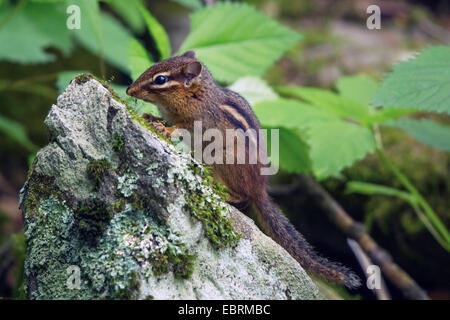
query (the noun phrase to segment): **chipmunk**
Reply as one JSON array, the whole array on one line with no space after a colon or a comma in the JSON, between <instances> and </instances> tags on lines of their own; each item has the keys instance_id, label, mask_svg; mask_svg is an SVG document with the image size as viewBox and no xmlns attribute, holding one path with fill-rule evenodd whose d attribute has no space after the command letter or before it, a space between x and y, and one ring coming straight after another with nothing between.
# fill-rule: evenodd
<instances>
[{"instance_id":1,"label":"chipmunk","mask_svg":"<svg viewBox=\"0 0 450 320\"><path fill-rule=\"evenodd\" d=\"M193 133L194 121L202 121L203 129L214 128L219 129L225 138L225 129L257 130L257 143L262 143L263 137L259 135L260 124L248 103L242 96L230 90L222 88L216 84L212 76L205 66L198 60L194 51L188 51L180 56L173 57L153 65L142 74L126 91L128 95L155 104L158 108L164 120L174 126L166 128L162 124L153 122L158 130L162 131L169 135L177 128L183 128ZM259 174L264 159L258 158L258 162L254 164L223 164L212 164L212 171L213 177L225 186L231 197L227 200L233 204L246 203L251 204L257 214L257 219L265 232L290 253L301 265L305 270L328 280L352 288L358 287L360 283L359 278L345 266L331 262L317 254L304 238L272 202L267 191L268 181L267 176ZM147 120L156 120L152 115L146 115ZM246 149L247 155L250 150Z\"/></svg>"}]
</instances>

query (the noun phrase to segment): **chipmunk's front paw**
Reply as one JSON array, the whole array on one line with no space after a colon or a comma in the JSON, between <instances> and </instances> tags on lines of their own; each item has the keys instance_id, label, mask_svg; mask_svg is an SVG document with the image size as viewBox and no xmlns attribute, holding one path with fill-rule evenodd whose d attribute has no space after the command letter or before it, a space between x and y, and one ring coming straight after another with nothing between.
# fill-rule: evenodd
<instances>
[{"instance_id":1,"label":"chipmunk's front paw","mask_svg":"<svg viewBox=\"0 0 450 320\"><path fill-rule=\"evenodd\" d=\"M165 127L162 123L158 122L152 122L153 127L157 130L162 134L167 137L170 137L174 130L174 128L172 127Z\"/></svg>"}]
</instances>

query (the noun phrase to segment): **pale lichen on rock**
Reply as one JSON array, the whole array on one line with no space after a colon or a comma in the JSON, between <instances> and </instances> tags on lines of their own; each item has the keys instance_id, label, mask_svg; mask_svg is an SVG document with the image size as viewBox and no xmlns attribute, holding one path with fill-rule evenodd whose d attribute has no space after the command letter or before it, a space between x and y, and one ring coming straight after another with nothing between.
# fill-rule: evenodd
<instances>
[{"instance_id":1,"label":"pale lichen on rock","mask_svg":"<svg viewBox=\"0 0 450 320\"><path fill-rule=\"evenodd\" d=\"M284 250L258 230L252 220L224 202L223 188L212 181L207 169L196 163L188 154L182 153L152 130L106 86L88 76L76 78L52 107L45 121L51 142L38 152L27 181L20 194L27 241L27 255L25 265L25 289L29 298L36 299L302 299L321 299L322 295L297 262Z\"/></svg>"}]
</instances>

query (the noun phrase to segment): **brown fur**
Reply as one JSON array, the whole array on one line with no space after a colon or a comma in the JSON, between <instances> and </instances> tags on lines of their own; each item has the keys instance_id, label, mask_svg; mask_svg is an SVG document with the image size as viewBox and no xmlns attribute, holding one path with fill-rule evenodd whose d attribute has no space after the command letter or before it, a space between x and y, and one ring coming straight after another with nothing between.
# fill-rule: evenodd
<instances>
[{"instance_id":1,"label":"brown fur","mask_svg":"<svg viewBox=\"0 0 450 320\"><path fill-rule=\"evenodd\" d=\"M222 132L225 138L225 129L236 129L240 128L245 132L249 127L258 131L261 127L257 119L246 100L236 93L218 86L207 69L196 58L194 52L189 51L182 56L171 58L154 65L147 70L128 88L127 93L137 98L156 104L165 120L179 128L186 129L193 133L194 121L202 121L203 129L216 128ZM295 229L271 201L267 193L267 176L261 175L260 170L264 161L260 161L256 164L216 164L212 166L214 178L226 186L230 195L229 201L233 203L251 203L258 214L258 220L268 234L288 251L306 270L319 275L326 279L352 287L358 286L359 280L357 276L341 265L331 262L317 255L303 237ZM152 79L161 73L170 74L169 79L173 81L170 87L162 87L152 84ZM257 142L262 144L261 137L257 136ZM247 143L246 153L248 158L249 147Z\"/></svg>"}]
</instances>

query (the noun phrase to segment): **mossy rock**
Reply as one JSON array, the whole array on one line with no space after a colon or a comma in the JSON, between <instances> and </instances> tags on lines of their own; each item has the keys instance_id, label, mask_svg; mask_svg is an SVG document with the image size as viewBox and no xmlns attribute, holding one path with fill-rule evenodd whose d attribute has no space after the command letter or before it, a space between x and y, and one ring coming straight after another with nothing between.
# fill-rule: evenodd
<instances>
[{"instance_id":1,"label":"mossy rock","mask_svg":"<svg viewBox=\"0 0 450 320\"><path fill-rule=\"evenodd\" d=\"M260 231L251 220L225 202L226 195L222 187L213 181L207 169L196 163L189 154L179 152L173 144L160 137L148 124L113 94L107 86L88 76L74 80L51 109L45 121L51 142L38 152L27 182L21 192L21 207L24 213L25 235L27 242L27 255L25 263L25 292L30 299L295 299L321 299L322 295L300 266L288 253Z\"/></svg>"}]
</instances>

